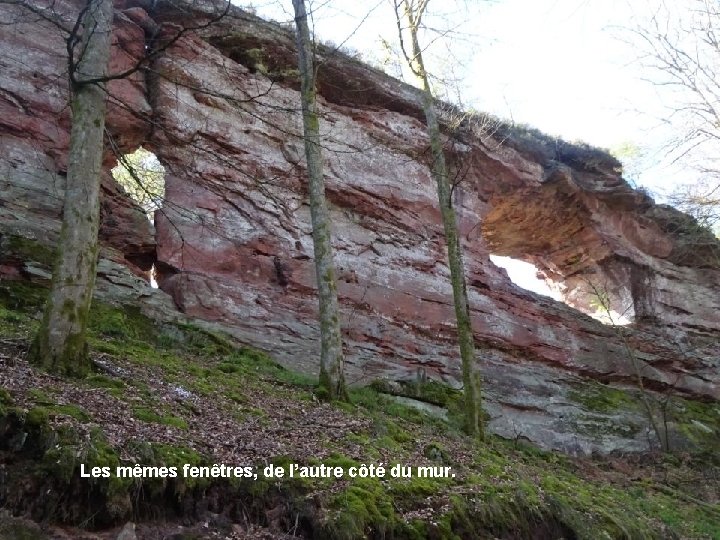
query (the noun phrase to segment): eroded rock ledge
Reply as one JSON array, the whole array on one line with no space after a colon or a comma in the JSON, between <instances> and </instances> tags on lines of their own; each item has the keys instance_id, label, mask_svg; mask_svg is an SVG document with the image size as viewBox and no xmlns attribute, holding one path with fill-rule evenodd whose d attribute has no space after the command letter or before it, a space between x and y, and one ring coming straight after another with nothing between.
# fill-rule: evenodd
<instances>
[{"instance_id":1,"label":"eroded rock ledge","mask_svg":"<svg viewBox=\"0 0 720 540\"><path fill-rule=\"evenodd\" d=\"M632 189L621 177L619 163L607 154L483 118L466 118L450 131L456 111L445 109L449 161L464 178L453 192L464 243L471 306L492 431L571 452L647 449L647 423L638 405L594 408L585 397L619 388L636 391L636 372L630 356L637 358L646 387L655 392L708 401L720 400L720 273L717 240L697 234L692 219ZM317 371L318 337L311 244L292 32L233 8L225 18L205 29L187 32L143 70L110 85L108 129L121 153L143 146L156 154L166 169L166 199L154 229L108 175L117 158L108 147L103 208L104 266L114 278L101 280L100 290L144 303L150 297L157 316L174 316L167 297L132 278L156 264L160 287L184 314L214 323L298 370ZM428 168L427 145L416 90L341 54L321 49L320 84L327 188L333 219L350 382L431 377L457 386L459 367L441 225ZM6 5L1 10L0 41L0 225L3 278L27 277L37 256L12 249L18 236L51 245L58 229L69 127L63 36L38 18ZM182 12L161 2L152 11L145 1L117 2L113 72L132 66L144 52L147 39L168 39L182 26L200 27L215 11L211 2L189 4ZM489 259L490 252L531 261L547 276L563 284L568 303L587 311L593 298L589 283L603 289L615 305L635 318L623 334L564 304L517 288ZM72 14L78 7L68 0L53 2L59 13Z\"/></svg>"}]
</instances>

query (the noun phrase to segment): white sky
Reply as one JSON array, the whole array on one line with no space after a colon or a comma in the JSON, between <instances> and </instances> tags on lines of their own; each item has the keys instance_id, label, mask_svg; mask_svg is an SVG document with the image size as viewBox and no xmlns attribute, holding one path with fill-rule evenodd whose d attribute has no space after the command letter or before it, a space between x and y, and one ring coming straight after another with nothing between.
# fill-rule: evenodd
<instances>
[{"instance_id":1,"label":"white sky","mask_svg":"<svg viewBox=\"0 0 720 540\"><path fill-rule=\"evenodd\" d=\"M441 61L435 64L435 71L443 73L455 65L446 49L448 43L464 67L459 69L462 105L533 126L549 134L561 136L567 140L581 140L600 147L613 148L630 141L645 150L637 182L655 191L667 190L679 178L689 180L678 168L662 164L660 148L671 134L658 120L665 113L658 88L643 79L657 75L640 67L638 46L626 43L633 38L627 29L656 13L660 0L430 0L430 16L444 11L445 19L426 17L427 24L446 29L452 26L457 32L447 41L439 40L429 47L430 59L441 57ZM337 44L343 43L368 57L383 58L380 38L396 43L394 15L388 0L308 0L319 39ZM281 21L292 21L291 0L257 0L252 3L259 15ZM689 0L674 0L669 9L681 9Z\"/></svg>"},{"instance_id":2,"label":"white sky","mask_svg":"<svg viewBox=\"0 0 720 540\"><path fill-rule=\"evenodd\" d=\"M562 295L557 291L551 289L545 281L537 278L537 269L533 264L503 256L494 255L490 255L490 259L495 265L505 269L512 282L519 284L526 289L552 298L556 300L562 300Z\"/></svg>"}]
</instances>

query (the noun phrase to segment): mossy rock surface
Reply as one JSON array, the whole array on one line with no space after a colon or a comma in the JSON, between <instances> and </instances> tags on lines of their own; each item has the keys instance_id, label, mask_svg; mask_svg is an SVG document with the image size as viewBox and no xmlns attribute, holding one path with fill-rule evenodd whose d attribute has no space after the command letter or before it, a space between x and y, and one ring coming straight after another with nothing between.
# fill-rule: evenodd
<instances>
[{"instance_id":1,"label":"mossy rock surface","mask_svg":"<svg viewBox=\"0 0 720 540\"><path fill-rule=\"evenodd\" d=\"M602 413L613 413L628 409L635 411L640 409L641 405L638 397L631 391L626 391L593 381L590 381L569 391L567 396L569 400L580 405L589 412Z\"/></svg>"},{"instance_id":2,"label":"mossy rock surface","mask_svg":"<svg viewBox=\"0 0 720 540\"><path fill-rule=\"evenodd\" d=\"M228 337L188 325L158 325L134 307L97 303L90 332L92 349L131 372L147 374L143 381L112 372L97 373L75 384L81 391L107 394L124 402L130 414L173 434L174 444L135 440L118 449L109 443L111 431L93 411L68 403L54 386L0 392L0 458L8 474L0 488L0 505L26 512L35 519L99 528L121 524L128 519L200 520L208 512L223 513L310 538L390 538L399 539L532 538L719 538L717 511L666 490L656 489L657 480L640 481L622 473L614 482L598 471L603 462L576 460L521 443L490 438L485 443L471 442L461 433L458 423L430 417L371 388L352 389L350 403L317 405L312 392L316 381L279 367L264 353L234 344ZM364 462L395 461L410 465L449 465L459 474L453 479L408 478L345 478L340 481L300 479L269 480L179 479L79 478L79 465L116 468L128 456L145 465L213 464L213 459L185 442L196 425L192 407L176 407L171 399L155 399L155 380L182 388L196 397L210 398L229 407L226 417L249 421L268 438L276 431L304 426L322 408L342 415L341 422L358 426L339 439L327 435L334 427L320 426L295 436L304 445L311 436L322 440L321 457L302 458L348 469ZM579 386L573 401L591 418L638 411L637 394L602 385ZM718 417L717 405L673 400L674 422L698 432L711 448ZM26 324L41 303L43 288L0 284L0 306ZM459 391L421 381L405 388L406 393L452 408L460 396ZM290 403L304 411L298 424L284 425ZM718 471L710 457L703 457L693 470ZM285 467L297 459L283 453L272 460ZM677 491L685 479L680 476L673 489ZM684 467L681 456L673 467ZM280 403L275 410L266 403Z\"/></svg>"},{"instance_id":3,"label":"mossy rock surface","mask_svg":"<svg viewBox=\"0 0 720 540\"><path fill-rule=\"evenodd\" d=\"M37 240L14 234L5 234L0 237L0 252L6 260L14 258L23 261L32 261L40 264L49 269L52 268L55 256L54 248Z\"/></svg>"}]
</instances>

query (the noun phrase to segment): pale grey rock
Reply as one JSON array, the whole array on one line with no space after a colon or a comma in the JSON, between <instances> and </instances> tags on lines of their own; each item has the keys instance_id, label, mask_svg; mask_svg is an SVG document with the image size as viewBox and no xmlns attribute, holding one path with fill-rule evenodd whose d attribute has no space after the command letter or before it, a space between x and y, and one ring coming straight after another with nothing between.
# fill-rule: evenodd
<instances>
[{"instance_id":1,"label":"pale grey rock","mask_svg":"<svg viewBox=\"0 0 720 540\"><path fill-rule=\"evenodd\" d=\"M633 391L637 378L619 333L569 306L518 288L488 259L491 252L532 261L546 276L565 282L568 303L590 312L586 276L606 285L614 303L628 305L637 322L625 334L651 394L661 400L666 390L679 397L720 400L720 272L716 265L702 263L710 248L693 250L688 238L671 226L686 218L631 189L615 169L617 162L601 152L542 138L524 138L509 126L499 127L496 139L476 126L465 126L451 155L468 160L466 180L456 189L454 201L462 234L471 308L490 430L508 438L528 439L540 446L578 454L638 451L648 449L647 421L632 403L608 410L589 410L578 397L591 381L612 381L608 387ZM111 89L136 115L112 107L107 124L125 152L143 144L154 151L166 169L166 203L153 228L105 175L104 229L96 296L106 302L138 304L146 315L159 322L188 321L209 329L227 331L239 341L267 351L288 367L316 374L319 346L309 213L305 200L304 168L299 136L298 96L291 81L275 81L233 60L232 35L254 40L278 64L266 66L277 75L294 66L293 35L282 28L249 17L231 17L207 29L204 36L186 35L151 66L167 76L147 87L142 76L114 83ZM460 387L460 365L454 338L453 311L435 190L424 155L427 143L417 91L374 70L336 55L326 58L319 82L327 167L327 192L332 214L349 382L363 384L379 377L407 382L421 369L427 377ZM0 86L6 99L0 99L0 235L16 234L53 247L57 237L62 201L68 130L61 36L20 23L0 26ZM141 8L117 18L118 42L126 46L114 55L114 68L131 65L142 52L143 28L153 27ZM24 272L45 280L48 267L3 251L0 276L16 279ZM147 270L155 262L161 291L149 287ZM14 6L0 6L0 23L17 15ZM58 0L58 11L76 9L71 0ZM192 90L199 87L213 91L221 99ZM141 120L151 110L154 127ZM246 99L268 90L260 100ZM282 261L282 280L275 259ZM108 154L106 170L115 163Z\"/></svg>"}]
</instances>

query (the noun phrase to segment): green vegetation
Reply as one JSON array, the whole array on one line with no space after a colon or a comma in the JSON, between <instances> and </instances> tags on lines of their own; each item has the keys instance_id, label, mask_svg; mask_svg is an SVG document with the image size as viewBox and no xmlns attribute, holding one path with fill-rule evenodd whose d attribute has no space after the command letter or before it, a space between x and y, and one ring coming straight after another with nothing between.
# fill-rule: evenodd
<instances>
[{"instance_id":1,"label":"green vegetation","mask_svg":"<svg viewBox=\"0 0 720 540\"><path fill-rule=\"evenodd\" d=\"M145 407L137 407L133 409L133 415L135 418L144 422L161 424L176 427L180 429L188 429L187 422L182 418L171 415L161 415L150 409Z\"/></svg>"},{"instance_id":2,"label":"green vegetation","mask_svg":"<svg viewBox=\"0 0 720 540\"><path fill-rule=\"evenodd\" d=\"M680 432L701 452L706 454L712 459L718 458L717 451L720 446L720 404L715 402L706 403L674 398L669 403L667 414L668 420L677 425Z\"/></svg>"},{"instance_id":3,"label":"green vegetation","mask_svg":"<svg viewBox=\"0 0 720 540\"><path fill-rule=\"evenodd\" d=\"M322 438L324 455L300 461L291 455L276 456L271 462L288 468L289 463L338 465L346 471L363 463L383 463L387 472L395 464L451 466L456 478L344 478L340 480L295 478L246 480L175 478L79 478L79 466L114 467L135 463L172 466L213 464L213 459L184 444L132 441L120 449L108 444L102 422L78 404L58 402L62 393L54 387L38 385L19 392L0 389L0 453L13 463L7 485L19 493L19 505L37 504L37 515L45 519L98 527L125 521L132 515L164 515L173 511L169 501L192 500L211 488L229 500L239 500L252 519L260 520L281 501L291 529L295 520L311 524L317 538L450 539L539 535L584 538L720 538L720 516L717 506L696 501L697 493L718 470L717 458L707 454L687 463L681 456L658 457L657 469L640 468L633 475L604 473L610 462L574 459L524 444L491 437L484 443L469 440L462 432L460 417L445 421L393 400L386 385L352 389L350 403L332 404L332 410L357 427L341 438ZM95 373L73 385L108 394L142 422L150 422L189 437L188 420L194 413L191 403L174 406L158 400L153 381L177 385L198 396L211 396L215 407L228 418L260 423L277 419L263 399L306 408L311 418L313 381L277 366L267 355L246 347L237 347L228 337L187 324L158 325L133 307L95 303L91 320L90 343L109 362L150 375L143 379ZM591 382L579 387L568 396L587 411L589 419L600 414L640 410L636 395ZM720 408L717 404L672 399L671 414L678 427L709 444L718 434ZM17 320L13 335L29 335L44 289L17 282L0 285L0 307ZM399 388L401 394L449 408L463 405L458 392L434 382L420 380ZM75 502L51 497L59 493L83 493ZM90 438L79 435L90 430ZM120 456L132 456L132 463Z\"/></svg>"},{"instance_id":4,"label":"green vegetation","mask_svg":"<svg viewBox=\"0 0 720 540\"><path fill-rule=\"evenodd\" d=\"M370 387L382 393L404 396L412 398L442 407L448 408L453 406L462 399L462 392L442 383L436 381L419 378L416 381L400 384L398 389L391 387L386 380L376 380L371 383Z\"/></svg>"},{"instance_id":5,"label":"green vegetation","mask_svg":"<svg viewBox=\"0 0 720 540\"><path fill-rule=\"evenodd\" d=\"M11 337L26 336L29 330L33 329L38 325L35 316L42 310L47 294L47 289L30 283L14 281L0 282L0 335Z\"/></svg>"},{"instance_id":6,"label":"green vegetation","mask_svg":"<svg viewBox=\"0 0 720 540\"><path fill-rule=\"evenodd\" d=\"M7 414L8 408L14 404L14 400L9 392L3 388L0 388L0 416L3 416Z\"/></svg>"},{"instance_id":7,"label":"green vegetation","mask_svg":"<svg viewBox=\"0 0 720 540\"><path fill-rule=\"evenodd\" d=\"M10 235L3 235L0 246L3 252L7 253L20 260L37 262L49 268L52 267L55 257L54 250L45 244L17 235L8 234Z\"/></svg>"},{"instance_id":8,"label":"green vegetation","mask_svg":"<svg viewBox=\"0 0 720 540\"><path fill-rule=\"evenodd\" d=\"M374 478L359 478L351 482L349 486L330 500L327 507L328 511L323 526L323 532L327 538L352 540L365 537L368 531L372 531L380 537L389 536L397 529L400 521L394 508L392 497L388 494L379 480Z\"/></svg>"},{"instance_id":9,"label":"green vegetation","mask_svg":"<svg viewBox=\"0 0 720 540\"><path fill-rule=\"evenodd\" d=\"M594 382L589 382L568 393L568 399L577 403L590 412L606 413L610 413L625 409L639 409L641 405L638 398L633 395L632 390L624 391Z\"/></svg>"},{"instance_id":10,"label":"green vegetation","mask_svg":"<svg viewBox=\"0 0 720 540\"><path fill-rule=\"evenodd\" d=\"M578 417L576 428L578 432L592 434L614 433L621 436L631 436L648 424L646 419L639 425L614 423L601 416L615 413L634 412L645 415L639 392L636 388L624 391L594 382L588 382L567 393L567 398L578 404L588 411L587 415ZM691 448L700 453L711 452L720 446L720 407L717 403L692 401L669 395L666 403L656 403L658 417L662 419L664 429L666 424L671 437L675 431L683 438L680 450Z\"/></svg>"},{"instance_id":11,"label":"green vegetation","mask_svg":"<svg viewBox=\"0 0 720 540\"><path fill-rule=\"evenodd\" d=\"M69 416L83 423L86 423L90 421L90 417L84 409L74 404L55 404L48 407L47 408L49 414L53 416Z\"/></svg>"},{"instance_id":12,"label":"green vegetation","mask_svg":"<svg viewBox=\"0 0 720 540\"><path fill-rule=\"evenodd\" d=\"M119 398L123 395L123 391L126 387L126 385L123 381L111 378L101 374L93 373L86 378L82 383L93 388L102 388L112 395Z\"/></svg>"}]
</instances>

